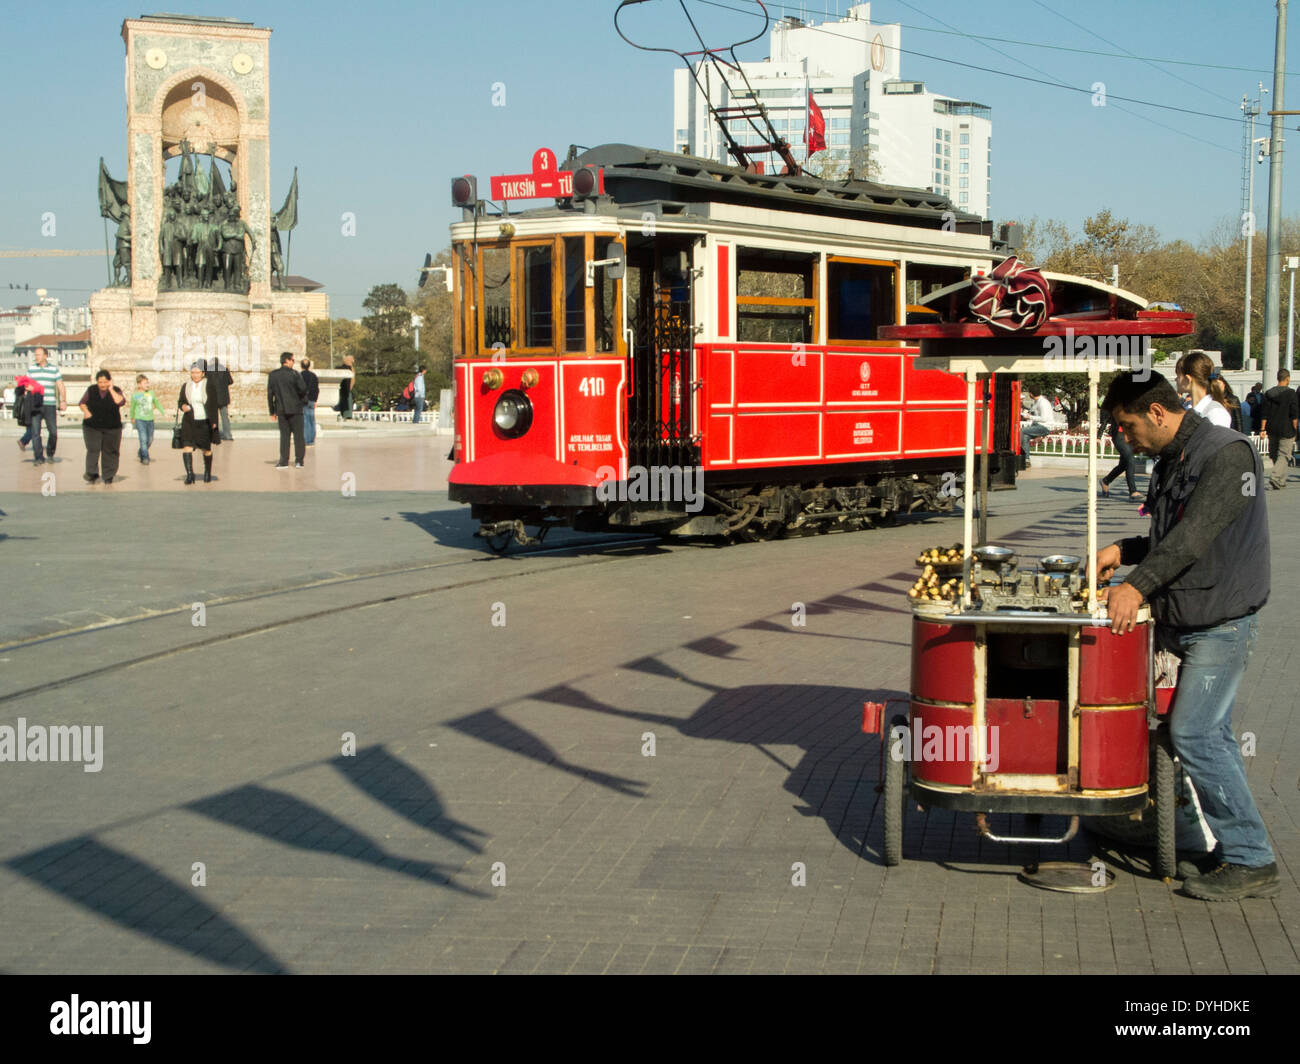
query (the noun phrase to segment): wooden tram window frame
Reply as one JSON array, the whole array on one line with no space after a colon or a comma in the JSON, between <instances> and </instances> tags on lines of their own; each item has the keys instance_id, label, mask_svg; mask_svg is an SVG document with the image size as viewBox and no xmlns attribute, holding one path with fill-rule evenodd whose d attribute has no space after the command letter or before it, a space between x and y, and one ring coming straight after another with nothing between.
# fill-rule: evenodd
<instances>
[{"instance_id":1,"label":"wooden tram window frame","mask_svg":"<svg viewBox=\"0 0 1300 1064\"><path fill-rule=\"evenodd\" d=\"M582 350L568 352L565 345L565 239L582 238L584 261L595 261L595 242L625 244L622 233L558 232L549 236L478 242L475 260L477 276L464 284L461 291L473 291L477 302L473 309L462 303L462 314L474 314L478 356L490 354L485 339L484 296L482 254L485 250L509 249L511 276L510 323L511 336L522 342L525 317L523 275L524 248L550 246L552 255L551 285L552 345L544 347L525 347L518 341L506 350L506 358L535 358L541 355L572 358L593 357L626 358L626 348L622 316L622 280L614 281L613 307L614 347L610 352L596 352L595 347L595 286L586 287L584 274L584 346ZM462 330L454 335L453 342L469 333L468 323L462 328L459 314L453 328ZM469 267L459 262L462 278L469 274ZM465 356L471 354L462 347Z\"/></svg>"},{"instance_id":2,"label":"wooden tram window frame","mask_svg":"<svg viewBox=\"0 0 1300 1064\"><path fill-rule=\"evenodd\" d=\"M892 267L895 295L895 324L904 323L905 294L900 283L902 260L886 260L829 254L825 256L827 267L827 293L829 301L830 286L829 281L830 266L834 263L842 263L854 265L883 266ZM829 325L831 318L828 305L826 317L828 329L826 341L827 345L845 346L859 346L874 345L903 348L907 346L907 341L868 339L842 339L829 336Z\"/></svg>"},{"instance_id":3,"label":"wooden tram window frame","mask_svg":"<svg viewBox=\"0 0 1300 1064\"><path fill-rule=\"evenodd\" d=\"M522 356L563 355L564 310L563 291L563 244L565 234L554 234L549 237L525 238L511 241L512 280L518 279L512 288L512 334L519 340L512 352ZM525 336L526 308L524 303L525 274L523 265L526 248L549 247L551 251L551 326L552 342L549 346L524 347Z\"/></svg>"},{"instance_id":4,"label":"wooden tram window frame","mask_svg":"<svg viewBox=\"0 0 1300 1064\"><path fill-rule=\"evenodd\" d=\"M734 286L736 294L733 300L733 311L736 342L774 344L776 341L740 341L740 326L741 308L745 306L778 306L811 307L810 337L806 345L817 345L821 334L821 275L820 260L824 257L818 253L786 248L738 244L733 247L732 256L734 263ZM739 296L741 267L740 262L742 253L789 252L808 256L811 260L811 298L751 296ZM793 346L791 343L777 346Z\"/></svg>"}]
</instances>

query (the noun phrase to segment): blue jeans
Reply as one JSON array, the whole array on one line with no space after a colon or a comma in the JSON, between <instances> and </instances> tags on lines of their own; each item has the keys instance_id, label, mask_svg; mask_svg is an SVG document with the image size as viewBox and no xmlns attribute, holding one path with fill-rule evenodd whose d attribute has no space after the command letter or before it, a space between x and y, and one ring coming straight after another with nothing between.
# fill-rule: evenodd
<instances>
[{"instance_id":1,"label":"blue jeans","mask_svg":"<svg viewBox=\"0 0 1300 1064\"><path fill-rule=\"evenodd\" d=\"M1173 747L1193 784L1207 822L1222 847L1224 861L1251 867L1266 865L1275 860L1263 823L1248 787L1241 750L1232 732L1231 713L1238 688L1257 635L1258 623L1256 616L1246 616L1203 631L1188 632L1162 631L1165 642L1182 658L1169 724Z\"/></svg>"},{"instance_id":2,"label":"blue jeans","mask_svg":"<svg viewBox=\"0 0 1300 1064\"><path fill-rule=\"evenodd\" d=\"M58 437L57 428L57 404L43 406L39 411L33 412L31 420L33 453L35 461L43 461L45 457L41 431L42 421L48 428L48 444L49 458L53 459Z\"/></svg>"},{"instance_id":3,"label":"blue jeans","mask_svg":"<svg viewBox=\"0 0 1300 1064\"><path fill-rule=\"evenodd\" d=\"M1022 453L1027 460L1030 453L1030 440L1036 438L1048 435L1051 431L1047 426L1037 423L1032 423L1021 428L1021 443Z\"/></svg>"},{"instance_id":4,"label":"blue jeans","mask_svg":"<svg viewBox=\"0 0 1300 1064\"><path fill-rule=\"evenodd\" d=\"M140 459L148 459L150 449L154 436L155 424L153 420L136 419L134 423L138 434L138 455Z\"/></svg>"},{"instance_id":5,"label":"blue jeans","mask_svg":"<svg viewBox=\"0 0 1300 1064\"><path fill-rule=\"evenodd\" d=\"M315 406L313 402L308 402L304 407L303 413L304 417L304 433L305 445L309 446L314 444L316 433L316 429Z\"/></svg>"},{"instance_id":6,"label":"blue jeans","mask_svg":"<svg viewBox=\"0 0 1300 1064\"><path fill-rule=\"evenodd\" d=\"M413 402L414 411L412 421L414 423L419 423L421 419L421 414L425 406L425 399L421 397L416 397Z\"/></svg>"}]
</instances>

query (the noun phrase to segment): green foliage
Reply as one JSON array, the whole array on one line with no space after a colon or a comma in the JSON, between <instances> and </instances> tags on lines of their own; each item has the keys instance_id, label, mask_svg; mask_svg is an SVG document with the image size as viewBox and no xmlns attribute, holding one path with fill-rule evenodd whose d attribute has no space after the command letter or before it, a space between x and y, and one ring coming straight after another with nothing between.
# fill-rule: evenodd
<instances>
[{"instance_id":1,"label":"green foliage","mask_svg":"<svg viewBox=\"0 0 1300 1064\"><path fill-rule=\"evenodd\" d=\"M414 372L379 374L362 372L359 367L354 392L358 404L364 401L367 406L373 398L379 399L382 409L388 409L391 404L399 400L402 393L414 377ZM450 377L426 370L425 376L426 398L426 407L438 404L440 390L451 388Z\"/></svg>"}]
</instances>

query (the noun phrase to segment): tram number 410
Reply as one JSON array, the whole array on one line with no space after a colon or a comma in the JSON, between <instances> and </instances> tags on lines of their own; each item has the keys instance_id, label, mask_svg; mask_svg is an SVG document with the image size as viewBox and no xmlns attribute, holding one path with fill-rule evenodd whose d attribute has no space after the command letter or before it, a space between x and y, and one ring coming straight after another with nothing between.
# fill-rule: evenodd
<instances>
[{"instance_id":1,"label":"tram number 410","mask_svg":"<svg viewBox=\"0 0 1300 1064\"><path fill-rule=\"evenodd\" d=\"M606 380L602 377L583 377L578 387L579 392L585 396L597 397L605 395L606 387Z\"/></svg>"}]
</instances>

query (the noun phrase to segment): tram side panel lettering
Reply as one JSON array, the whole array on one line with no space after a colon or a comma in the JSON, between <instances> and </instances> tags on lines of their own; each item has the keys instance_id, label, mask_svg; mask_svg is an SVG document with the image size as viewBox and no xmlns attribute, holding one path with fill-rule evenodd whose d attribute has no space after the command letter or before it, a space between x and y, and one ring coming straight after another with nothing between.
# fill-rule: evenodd
<instances>
[{"instance_id":1,"label":"tram side panel lettering","mask_svg":"<svg viewBox=\"0 0 1300 1064\"><path fill-rule=\"evenodd\" d=\"M560 368L563 375L562 405L563 427L563 463L593 472L616 470L619 480L627 475L626 427L620 415L626 404L623 362L582 360L562 361Z\"/></svg>"}]
</instances>

